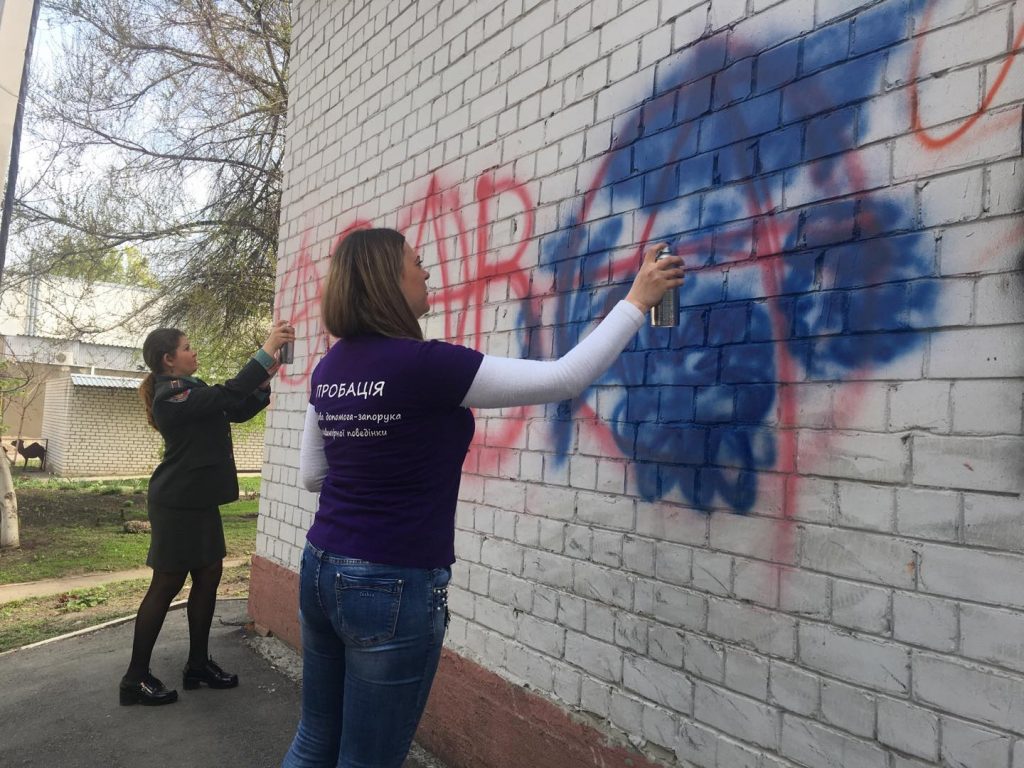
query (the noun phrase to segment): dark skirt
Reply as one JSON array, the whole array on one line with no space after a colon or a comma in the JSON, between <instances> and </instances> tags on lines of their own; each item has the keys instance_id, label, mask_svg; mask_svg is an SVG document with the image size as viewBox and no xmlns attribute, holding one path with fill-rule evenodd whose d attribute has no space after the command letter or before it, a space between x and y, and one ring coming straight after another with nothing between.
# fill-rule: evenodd
<instances>
[{"instance_id":1,"label":"dark skirt","mask_svg":"<svg viewBox=\"0 0 1024 768\"><path fill-rule=\"evenodd\" d=\"M217 506L202 508L173 508L149 502L148 514L151 525L151 542L146 564L157 571L188 571L204 567L224 558L226 554L226 546L220 512Z\"/></svg>"}]
</instances>

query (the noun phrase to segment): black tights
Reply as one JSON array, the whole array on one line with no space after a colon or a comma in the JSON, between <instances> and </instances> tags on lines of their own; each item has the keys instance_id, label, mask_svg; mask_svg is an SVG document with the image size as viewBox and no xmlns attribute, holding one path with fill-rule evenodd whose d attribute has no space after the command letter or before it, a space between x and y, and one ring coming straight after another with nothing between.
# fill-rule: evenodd
<instances>
[{"instance_id":1,"label":"black tights","mask_svg":"<svg viewBox=\"0 0 1024 768\"><path fill-rule=\"evenodd\" d=\"M187 576L191 573L192 583L187 605L190 644L188 664L197 668L205 663L209 655L208 648L209 634L216 603L216 595L222 572L222 561L218 560L213 564L190 571L154 571L150 586L140 606L136 619L132 655L126 677L132 680L139 680L149 669L153 650L171 602L181 589Z\"/></svg>"}]
</instances>

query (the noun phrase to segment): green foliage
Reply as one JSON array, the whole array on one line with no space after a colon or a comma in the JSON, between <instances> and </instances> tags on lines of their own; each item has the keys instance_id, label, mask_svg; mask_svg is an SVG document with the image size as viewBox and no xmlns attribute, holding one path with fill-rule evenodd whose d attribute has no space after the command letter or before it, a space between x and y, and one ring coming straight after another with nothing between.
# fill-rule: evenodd
<instances>
[{"instance_id":1,"label":"green foliage","mask_svg":"<svg viewBox=\"0 0 1024 768\"><path fill-rule=\"evenodd\" d=\"M79 591L62 593L57 599L57 610L63 613L77 612L106 603L109 599L109 595L105 587L101 586Z\"/></svg>"},{"instance_id":2,"label":"green foliage","mask_svg":"<svg viewBox=\"0 0 1024 768\"><path fill-rule=\"evenodd\" d=\"M264 323L272 311L279 227L290 39L290 0L102 0L46 0L40 20L41 28L50 28L51 54L33 66L25 121L38 158L20 177L12 239L19 254L30 253L29 271L148 285L155 275L162 295L162 323L179 326L203 342L237 335L239 345L253 351L247 337L252 324ZM205 345L212 361L235 360L230 350L220 351Z\"/></svg>"},{"instance_id":3,"label":"green foliage","mask_svg":"<svg viewBox=\"0 0 1024 768\"><path fill-rule=\"evenodd\" d=\"M155 289L159 287L159 282L150 269L148 261L137 246L126 246L115 249L102 250L102 245L86 248L69 236L63 236L63 248L58 247L48 255L52 260L49 270L50 275L82 279L87 282L99 282L114 283Z\"/></svg>"}]
</instances>

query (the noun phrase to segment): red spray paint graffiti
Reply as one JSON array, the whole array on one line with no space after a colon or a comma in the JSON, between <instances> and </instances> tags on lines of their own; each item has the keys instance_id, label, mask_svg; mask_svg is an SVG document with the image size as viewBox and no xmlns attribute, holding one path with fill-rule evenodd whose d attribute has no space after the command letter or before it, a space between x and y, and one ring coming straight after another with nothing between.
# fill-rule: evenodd
<instances>
[{"instance_id":1,"label":"red spray paint graffiti","mask_svg":"<svg viewBox=\"0 0 1024 768\"><path fill-rule=\"evenodd\" d=\"M275 320L280 320L284 315L281 304L288 308L290 322L295 327L297 338L308 340L308 351L305 368L300 372L283 367L278 375L281 383L288 387L302 387L306 385L315 365L331 346L331 338L322 325L320 317L320 304L322 293L320 268L312 255L310 245L311 229L307 228L303 233L295 267L285 273L279 295L287 298L287 302L278 302L275 311ZM352 230L371 226L367 220L357 220L338 235L338 240Z\"/></svg>"},{"instance_id":2,"label":"red spray paint graffiti","mask_svg":"<svg viewBox=\"0 0 1024 768\"><path fill-rule=\"evenodd\" d=\"M437 249L440 287L431 294L432 309L443 312L446 340L480 349L488 329L484 327L484 314L490 288L499 281L507 282L507 297L513 301L527 300L530 290L530 272L522 263L534 233L535 205L524 185L509 177L488 170L475 180L472 199L464 202L458 188L446 188L438 174L431 175L423 195L398 215L398 226L416 250L430 245ZM330 348L331 338L321 325L320 310L322 270L318 265L329 257L314 258L310 244L312 228L307 228L302 237L296 265L285 274L279 295L286 298L275 313L277 318L283 317L281 306L287 307L299 339L308 339L308 356L303 370L282 371L279 378L287 387L304 388L319 358ZM497 426L477 432L472 454L467 461L467 468L485 472L508 472L501 467L509 462L509 451L521 445L527 424L527 409L517 409L493 421ZM490 232L497 204L504 195L514 200L519 212L515 217L515 242L501 248L492 248ZM374 226L370 220L357 219L335 236L334 245L352 230Z\"/></svg>"},{"instance_id":3,"label":"red spray paint graffiti","mask_svg":"<svg viewBox=\"0 0 1024 768\"><path fill-rule=\"evenodd\" d=\"M527 299L530 291L530 273L522 262L534 232L534 204L526 188L509 176L500 176L494 171L486 171L474 183L472 202L464 203L458 188L445 189L439 175L433 174L421 199L399 214L398 226L418 251L428 242L436 248L441 286L432 296L432 309L443 311L446 340L480 349L485 332L484 312L489 290L498 281L507 282L507 297L515 302ZM510 463L511 453L522 441L527 426L528 408L517 408L485 430L478 430L466 466L469 471L503 474L502 466ZM519 210L515 226L516 241L506 248L492 249L489 232L495 208L503 194L514 198Z\"/></svg>"},{"instance_id":4,"label":"red spray paint graffiti","mask_svg":"<svg viewBox=\"0 0 1024 768\"><path fill-rule=\"evenodd\" d=\"M988 110L1005 81L1013 61L1024 41L1024 26L1020 26L1016 33L1009 52L1005 57L996 77L986 93L979 108L957 128L942 136L935 136L923 129L920 110L919 77L922 54L927 35L923 33L917 38L912 55L909 77L912 84L910 91L911 113L911 129L915 131L917 140L925 147L931 150L941 149L957 141L970 131ZM923 30L928 30L932 13L930 5L923 18Z\"/></svg>"}]
</instances>

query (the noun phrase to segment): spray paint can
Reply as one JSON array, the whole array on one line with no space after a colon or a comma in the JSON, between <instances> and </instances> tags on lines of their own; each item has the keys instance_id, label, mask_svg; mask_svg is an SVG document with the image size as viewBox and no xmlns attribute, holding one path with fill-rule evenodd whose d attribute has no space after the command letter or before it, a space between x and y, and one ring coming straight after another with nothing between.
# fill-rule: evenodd
<instances>
[{"instance_id":1,"label":"spray paint can","mask_svg":"<svg viewBox=\"0 0 1024 768\"><path fill-rule=\"evenodd\" d=\"M279 360L280 364L289 364L293 363L293 352L294 342L285 342L279 349Z\"/></svg>"},{"instance_id":2,"label":"spray paint can","mask_svg":"<svg viewBox=\"0 0 1024 768\"><path fill-rule=\"evenodd\" d=\"M678 325L679 319L679 303L678 288L674 287L667 290L658 304L650 309L650 323L652 327L674 327ZM656 262L672 254L666 246L657 255Z\"/></svg>"}]
</instances>

